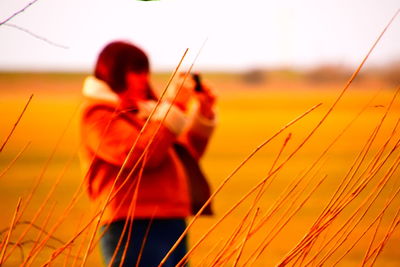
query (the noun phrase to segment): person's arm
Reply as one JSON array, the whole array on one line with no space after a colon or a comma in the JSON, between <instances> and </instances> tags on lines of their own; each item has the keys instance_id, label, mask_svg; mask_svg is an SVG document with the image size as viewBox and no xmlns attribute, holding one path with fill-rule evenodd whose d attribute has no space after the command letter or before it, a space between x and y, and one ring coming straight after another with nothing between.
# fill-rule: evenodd
<instances>
[{"instance_id":1,"label":"person's arm","mask_svg":"<svg viewBox=\"0 0 400 267\"><path fill-rule=\"evenodd\" d=\"M166 118L163 125L160 126L161 120L167 107L163 105L148 124L142 133L139 138L140 128L139 123L135 124L121 116L114 116L113 111L96 107L85 114L83 128L84 142L97 156L110 163L115 165L120 166L124 163L132 146L137 142L126 165L126 167L133 167L142 155L149 143L152 142L149 148L149 153L146 162L146 167L156 167L163 161L168 151L177 137L182 131L186 123L186 119L182 112L173 107ZM157 131L157 133L154 139L152 138Z\"/></svg>"},{"instance_id":2,"label":"person's arm","mask_svg":"<svg viewBox=\"0 0 400 267\"><path fill-rule=\"evenodd\" d=\"M216 125L216 120L215 107L216 97L209 88L202 84L202 92L196 92L195 96L197 100L196 106L190 118L187 126L184 132L180 138L180 142L186 143L194 157L198 159L203 155L206 149L209 140L213 132Z\"/></svg>"}]
</instances>

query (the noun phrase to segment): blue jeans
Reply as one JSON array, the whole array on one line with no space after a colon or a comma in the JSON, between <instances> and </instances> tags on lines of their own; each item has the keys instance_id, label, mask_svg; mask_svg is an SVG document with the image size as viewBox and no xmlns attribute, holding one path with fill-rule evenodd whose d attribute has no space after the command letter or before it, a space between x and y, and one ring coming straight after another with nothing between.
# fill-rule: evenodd
<instances>
[{"instance_id":1,"label":"blue jeans","mask_svg":"<svg viewBox=\"0 0 400 267\"><path fill-rule=\"evenodd\" d=\"M147 239L143 241L151 219L134 219L132 226L131 240L127 241L128 227L125 233L121 245L113 262L112 266L119 266L122 259L123 252L126 244L128 244L128 249L122 266L135 267L138 260L139 254L143 244L144 246L139 266L148 267L158 266L161 261L179 237L186 228L186 224L184 219L154 219L151 224ZM107 266L111 260L123 230L125 222L125 220L121 220L101 227L101 232L106 231L101 239L101 250ZM165 267L174 266L183 258L187 251L187 242L185 237L179 245L173 252L164 265Z\"/></svg>"}]
</instances>

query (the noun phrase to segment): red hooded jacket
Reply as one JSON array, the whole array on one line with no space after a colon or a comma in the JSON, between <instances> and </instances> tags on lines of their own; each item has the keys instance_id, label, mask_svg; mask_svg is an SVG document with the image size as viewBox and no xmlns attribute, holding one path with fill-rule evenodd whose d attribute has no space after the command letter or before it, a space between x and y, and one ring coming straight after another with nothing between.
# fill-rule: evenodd
<instances>
[{"instance_id":1,"label":"red hooded jacket","mask_svg":"<svg viewBox=\"0 0 400 267\"><path fill-rule=\"evenodd\" d=\"M120 102L118 96L110 90L105 83L93 77L88 77L84 84L83 93L87 100L82 111L81 128L82 150L81 157L87 189L91 199L104 204L115 180L116 184L111 192L112 198L106 209L102 222L105 223L128 218L130 213L134 212L134 218L182 218L191 214L193 209L193 203L200 201L200 206L209 195L209 187L203 176L197 176L198 161L205 151L209 138L216 122L205 119L196 110L190 115L185 115L182 111L166 102L161 104L144 128L146 120L156 103L152 101L138 103L139 109L128 109L120 107ZM176 144L189 153L182 154L175 148ZM190 181L193 175L198 177L195 185ZM149 144L148 152L143 155ZM188 164L186 158L191 158ZM133 149L129 157L128 153Z\"/></svg>"}]
</instances>

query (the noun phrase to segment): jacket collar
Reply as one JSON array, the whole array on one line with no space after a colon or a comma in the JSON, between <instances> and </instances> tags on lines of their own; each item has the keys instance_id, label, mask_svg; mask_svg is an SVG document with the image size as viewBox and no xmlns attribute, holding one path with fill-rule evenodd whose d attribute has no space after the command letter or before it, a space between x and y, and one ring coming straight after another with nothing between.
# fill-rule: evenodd
<instances>
[{"instance_id":1,"label":"jacket collar","mask_svg":"<svg viewBox=\"0 0 400 267\"><path fill-rule=\"evenodd\" d=\"M83 94L85 97L97 100L101 100L114 103L118 103L119 102L119 98L117 94L113 92L110 88L105 82L98 79L93 76L88 76L85 80L83 86Z\"/></svg>"}]
</instances>

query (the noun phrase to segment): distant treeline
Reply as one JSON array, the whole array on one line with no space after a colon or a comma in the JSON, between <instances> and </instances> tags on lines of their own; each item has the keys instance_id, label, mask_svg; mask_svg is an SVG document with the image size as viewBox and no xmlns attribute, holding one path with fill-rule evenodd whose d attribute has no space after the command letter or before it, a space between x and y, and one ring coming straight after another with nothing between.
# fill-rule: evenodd
<instances>
[{"instance_id":1,"label":"distant treeline","mask_svg":"<svg viewBox=\"0 0 400 267\"><path fill-rule=\"evenodd\" d=\"M349 79L354 69L340 65L326 64L307 69L275 68L255 68L243 71L204 71L203 75L210 79L223 80L239 80L246 83L253 84L260 84L274 80L291 80L289 81L299 80L317 83L321 83L340 82ZM37 71L39 72L22 71L14 72L0 71L0 81L6 81L10 82L17 81L21 79L37 78L65 81L82 81L90 72L45 72ZM390 85L396 86L400 84L400 60L389 64L378 67L366 67L357 76L356 81L367 81L372 79L381 81ZM151 77L158 81L167 81L172 72L162 71L164 72L154 72Z\"/></svg>"}]
</instances>

